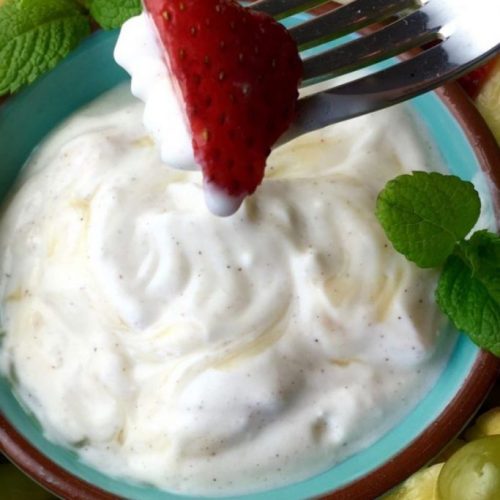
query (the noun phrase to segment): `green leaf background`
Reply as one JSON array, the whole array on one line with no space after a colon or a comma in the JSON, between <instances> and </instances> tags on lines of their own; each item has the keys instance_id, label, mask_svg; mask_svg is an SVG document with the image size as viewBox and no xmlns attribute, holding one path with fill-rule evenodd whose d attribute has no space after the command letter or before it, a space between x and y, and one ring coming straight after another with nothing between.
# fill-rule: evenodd
<instances>
[{"instance_id":1,"label":"green leaf background","mask_svg":"<svg viewBox=\"0 0 500 500\"><path fill-rule=\"evenodd\" d=\"M141 12L142 8L140 0L88 0L87 2L90 9L90 12L99 25L105 29L111 29L118 28L128 19L133 16L137 15Z\"/></svg>"},{"instance_id":2,"label":"green leaf background","mask_svg":"<svg viewBox=\"0 0 500 500\"><path fill-rule=\"evenodd\" d=\"M75 48L84 38L90 34L92 17L104 29L118 28L129 18L140 13L142 8L140 0L0 0L0 96L15 92L25 85L30 84L41 75L53 68Z\"/></svg>"},{"instance_id":3,"label":"green leaf background","mask_svg":"<svg viewBox=\"0 0 500 500\"><path fill-rule=\"evenodd\" d=\"M56 66L69 52L77 46L82 39L90 33L90 26L88 17L84 14L79 5L69 0L7 0L0 10L0 95L15 92L23 85L31 83L40 75Z\"/></svg>"}]
</instances>

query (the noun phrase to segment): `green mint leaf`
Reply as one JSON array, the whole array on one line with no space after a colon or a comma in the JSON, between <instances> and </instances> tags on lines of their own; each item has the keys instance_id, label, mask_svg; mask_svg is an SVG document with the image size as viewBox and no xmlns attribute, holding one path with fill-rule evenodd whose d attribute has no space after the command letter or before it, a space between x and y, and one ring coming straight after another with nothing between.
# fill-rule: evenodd
<instances>
[{"instance_id":1,"label":"green mint leaf","mask_svg":"<svg viewBox=\"0 0 500 500\"><path fill-rule=\"evenodd\" d=\"M91 14L100 26L105 29L112 29L121 27L122 24L131 17L138 15L142 10L141 0L89 0L88 4Z\"/></svg>"},{"instance_id":2,"label":"green mint leaf","mask_svg":"<svg viewBox=\"0 0 500 500\"><path fill-rule=\"evenodd\" d=\"M7 0L0 9L0 95L14 92L24 85L30 83L43 73L51 69L73 49L86 36L90 33L90 27L88 19L82 12L77 4L69 0Z\"/></svg>"},{"instance_id":3,"label":"green mint leaf","mask_svg":"<svg viewBox=\"0 0 500 500\"><path fill-rule=\"evenodd\" d=\"M467 235L477 221L480 213L480 199L472 184L452 175L444 175L437 173L413 172L413 175L402 175L389 182L379 196L377 201L376 214L389 239L396 250L421 267L436 267L444 263L447 257L451 254L456 243Z\"/></svg>"},{"instance_id":4,"label":"green mint leaf","mask_svg":"<svg viewBox=\"0 0 500 500\"><path fill-rule=\"evenodd\" d=\"M448 258L443 269L436 292L437 301L440 307L451 320L457 329L465 331L477 345L500 357L500 237L485 231L481 231L474 234L470 240L460 243L455 253Z\"/></svg>"},{"instance_id":5,"label":"green mint leaf","mask_svg":"<svg viewBox=\"0 0 500 500\"><path fill-rule=\"evenodd\" d=\"M463 260L468 264L472 271L474 277L482 282L493 299L500 305L500 236L496 234L484 230L475 232L473 236L468 240L460 243L459 247L456 252L458 256L462 256Z\"/></svg>"}]
</instances>

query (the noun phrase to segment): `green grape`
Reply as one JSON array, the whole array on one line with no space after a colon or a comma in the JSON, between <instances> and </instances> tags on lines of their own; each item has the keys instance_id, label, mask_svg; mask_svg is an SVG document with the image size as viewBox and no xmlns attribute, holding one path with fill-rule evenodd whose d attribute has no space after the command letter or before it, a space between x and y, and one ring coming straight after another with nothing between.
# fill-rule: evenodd
<instances>
[{"instance_id":1,"label":"green grape","mask_svg":"<svg viewBox=\"0 0 500 500\"><path fill-rule=\"evenodd\" d=\"M469 441L483 437L487 436L496 435L500 435L500 407L496 407L485 413L479 417L476 421L474 426L468 429L466 433L466 439Z\"/></svg>"},{"instance_id":2,"label":"green grape","mask_svg":"<svg viewBox=\"0 0 500 500\"><path fill-rule=\"evenodd\" d=\"M438 491L440 500L500 500L500 435L478 439L471 442L456 452L446 463L440 473L438 480Z\"/></svg>"},{"instance_id":3,"label":"green grape","mask_svg":"<svg viewBox=\"0 0 500 500\"><path fill-rule=\"evenodd\" d=\"M437 500L437 482L440 471L444 464L440 463L423 469L414 474L403 483L389 493L383 496L381 500Z\"/></svg>"}]
</instances>

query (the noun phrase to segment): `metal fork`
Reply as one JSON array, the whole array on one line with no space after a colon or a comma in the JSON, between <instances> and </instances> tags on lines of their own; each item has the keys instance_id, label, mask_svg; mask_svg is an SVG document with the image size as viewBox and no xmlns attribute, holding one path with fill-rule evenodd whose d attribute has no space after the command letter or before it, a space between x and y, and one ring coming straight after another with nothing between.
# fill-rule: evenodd
<instances>
[{"instance_id":1,"label":"metal fork","mask_svg":"<svg viewBox=\"0 0 500 500\"><path fill-rule=\"evenodd\" d=\"M302 134L337 122L390 106L435 88L446 82L457 78L500 51L500 0L354 0L353 2L315 17L289 29L301 51L320 45L376 23L385 22L383 26L363 36L334 48L324 50L311 57L303 56L304 70L303 89L307 95L299 100L297 117L293 125L281 139L280 144ZM411 58L403 60L390 67L322 91L315 90L311 84L349 73L416 48L424 49ZM281 19L323 4L332 4L326 0L261 0L251 4L251 8Z\"/></svg>"}]
</instances>

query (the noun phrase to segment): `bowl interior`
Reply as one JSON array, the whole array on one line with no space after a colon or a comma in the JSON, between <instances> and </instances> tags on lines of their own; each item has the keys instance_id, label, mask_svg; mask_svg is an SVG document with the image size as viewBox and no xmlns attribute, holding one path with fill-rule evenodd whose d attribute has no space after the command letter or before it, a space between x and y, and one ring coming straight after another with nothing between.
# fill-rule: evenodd
<instances>
[{"instance_id":1,"label":"bowl interior","mask_svg":"<svg viewBox=\"0 0 500 500\"><path fill-rule=\"evenodd\" d=\"M88 40L69 58L48 75L0 108L0 150L2 154L0 174L0 198L5 196L30 153L47 133L71 113L100 94L128 78L112 61L112 53L116 38L116 32L97 33ZM479 351L465 336L459 336L445 370L435 386L410 414L375 444L319 475L303 482L269 492L247 495L241 498L285 500L315 496L349 484L379 467L415 440L444 410L457 394L479 356ZM183 498L187 497L164 493L145 485L130 484L110 478L81 463L75 453L46 440L38 423L20 404L13 394L8 380L0 378L0 408L6 418L20 434L54 462L74 475L109 492L132 499ZM412 106L435 142L440 155L453 173L465 179L472 179L480 170L479 162L462 129L440 99L434 94L428 94L412 101ZM456 335L450 330L448 335Z\"/></svg>"}]
</instances>

